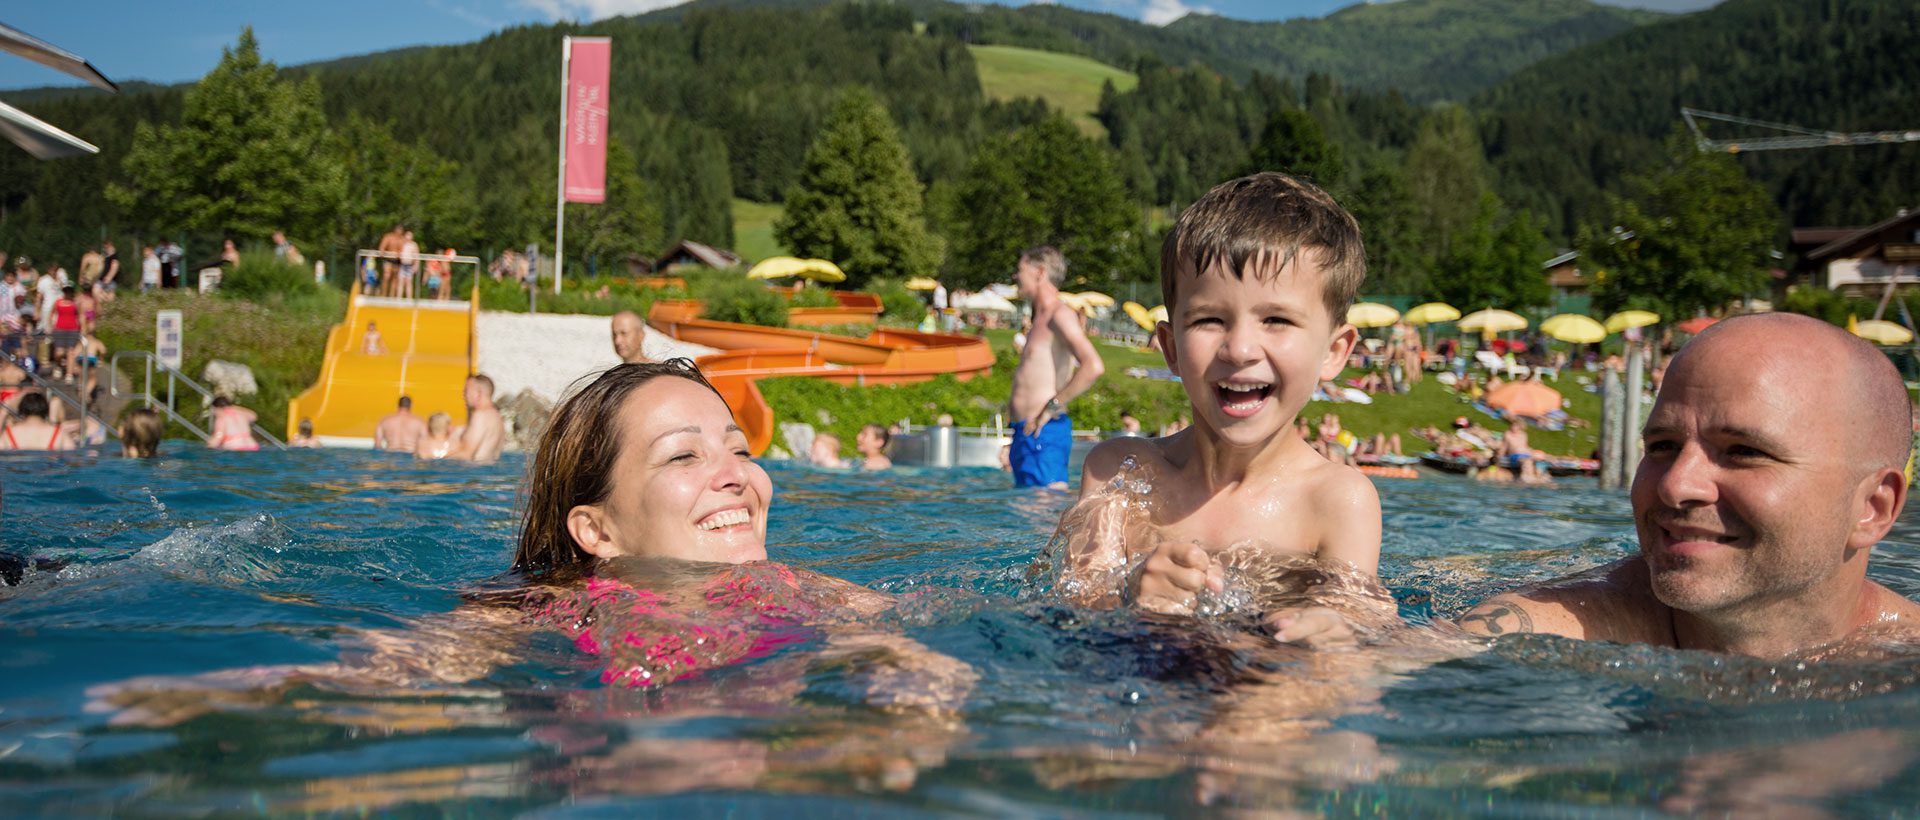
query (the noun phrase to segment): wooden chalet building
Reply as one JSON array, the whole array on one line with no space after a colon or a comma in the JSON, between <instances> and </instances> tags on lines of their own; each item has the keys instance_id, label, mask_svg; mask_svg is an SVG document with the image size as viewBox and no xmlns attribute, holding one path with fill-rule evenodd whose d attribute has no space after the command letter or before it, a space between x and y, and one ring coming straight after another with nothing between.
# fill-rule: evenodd
<instances>
[{"instance_id":1,"label":"wooden chalet building","mask_svg":"<svg viewBox=\"0 0 1920 820\"><path fill-rule=\"evenodd\" d=\"M1850 296L1880 297L1890 283L1897 289L1920 288L1920 209L1904 209L1898 214L1877 224L1862 228L1797 228L1792 231L1790 249L1795 259L1794 278Z\"/></svg>"}]
</instances>

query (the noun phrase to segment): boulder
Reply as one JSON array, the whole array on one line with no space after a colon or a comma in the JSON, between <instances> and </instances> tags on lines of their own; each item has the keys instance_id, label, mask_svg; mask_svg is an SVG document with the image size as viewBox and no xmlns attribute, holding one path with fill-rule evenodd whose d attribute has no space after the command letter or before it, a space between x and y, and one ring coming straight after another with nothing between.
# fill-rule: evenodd
<instances>
[{"instance_id":1,"label":"boulder","mask_svg":"<svg viewBox=\"0 0 1920 820\"><path fill-rule=\"evenodd\" d=\"M507 449L528 452L534 451L554 411L554 404L532 389L524 389L505 401L497 404L507 431Z\"/></svg>"},{"instance_id":2,"label":"boulder","mask_svg":"<svg viewBox=\"0 0 1920 820\"><path fill-rule=\"evenodd\" d=\"M217 395L223 395L233 399L258 393L257 382L249 367L243 364L211 359L204 368L201 378L207 388Z\"/></svg>"},{"instance_id":3,"label":"boulder","mask_svg":"<svg viewBox=\"0 0 1920 820\"><path fill-rule=\"evenodd\" d=\"M802 422L782 422L778 424L779 432L779 440L785 444L786 458L804 458L804 454L810 453L813 441L817 433L812 425ZM773 449L781 449L776 445Z\"/></svg>"}]
</instances>

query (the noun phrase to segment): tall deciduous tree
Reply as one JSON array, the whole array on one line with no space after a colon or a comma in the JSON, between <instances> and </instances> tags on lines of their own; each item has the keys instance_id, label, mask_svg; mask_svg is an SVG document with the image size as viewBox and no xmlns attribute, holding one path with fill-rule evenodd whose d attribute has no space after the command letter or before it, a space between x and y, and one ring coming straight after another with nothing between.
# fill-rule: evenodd
<instances>
[{"instance_id":1,"label":"tall deciduous tree","mask_svg":"<svg viewBox=\"0 0 1920 820\"><path fill-rule=\"evenodd\" d=\"M601 270L619 269L617 263L629 256L656 254L661 250L663 222L660 210L650 198L633 156L620 139L610 136L607 147L605 200L597 204L573 203L567 205L569 255L600 258Z\"/></svg>"},{"instance_id":2,"label":"tall deciduous tree","mask_svg":"<svg viewBox=\"0 0 1920 820\"><path fill-rule=\"evenodd\" d=\"M1243 174L1261 171L1278 171L1303 178L1326 190L1333 191L1339 188L1344 175L1345 165L1339 146L1329 141L1320 125L1312 115L1301 109L1289 107L1277 111L1269 117L1259 139L1252 147Z\"/></svg>"},{"instance_id":3,"label":"tall deciduous tree","mask_svg":"<svg viewBox=\"0 0 1920 820\"><path fill-rule=\"evenodd\" d=\"M110 188L110 196L134 217L159 227L263 239L278 228L299 235L318 235L343 192L342 166L329 149L329 136L317 83L282 81L274 64L262 61L250 26L214 69L185 94L181 122L175 127L140 123L124 165L128 182Z\"/></svg>"},{"instance_id":4,"label":"tall deciduous tree","mask_svg":"<svg viewBox=\"0 0 1920 820\"><path fill-rule=\"evenodd\" d=\"M374 247L379 237L398 223L414 229L426 244L467 247L479 240L478 217L471 201L463 195L456 178L457 166L423 144L399 141L387 126L356 114L349 117L334 135L333 153L340 159L344 177L343 196L334 214L334 234L359 247Z\"/></svg>"},{"instance_id":5,"label":"tall deciduous tree","mask_svg":"<svg viewBox=\"0 0 1920 820\"><path fill-rule=\"evenodd\" d=\"M1415 233L1426 243L1422 254L1436 261L1447 254L1455 237L1474 221L1481 194L1487 190L1484 156L1471 118L1466 110L1457 106L1447 106L1436 110L1423 121L1407 158L1408 194L1413 207Z\"/></svg>"},{"instance_id":6,"label":"tall deciduous tree","mask_svg":"<svg viewBox=\"0 0 1920 820\"><path fill-rule=\"evenodd\" d=\"M1007 279L1022 249L1046 243L1060 248L1070 262L1069 279L1086 287L1106 288L1115 280L1145 274L1145 263L1136 252L1135 233L1140 227L1139 211L1121 184L1108 152L1057 114L1007 136L987 141L975 154L973 162L957 188L950 271L952 280L972 288Z\"/></svg>"},{"instance_id":7,"label":"tall deciduous tree","mask_svg":"<svg viewBox=\"0 0 1920 820\"><path fill-rule=\"evenodd\" d=\"M1610 197L1611 225L1600 229L1583 229L1580 244L1586 262L1595 271L1597 303L1603 308L1646 307L1676 318L1718 308L1764 289L1779 226L1779 213L1766 191L1748 177L1730 154L1701 152L1678 132L1667 141L1671 159L1665 169L1631 181L1632 198Z\"/></svg>"},{"instance_id":8,"label":"tall deciduous tree","mask_svg":"<svg viewBox=\"0 0 1920 820\"><path fill-rule=\"evenodd\" d=\"M1440 257L1432 282L1432 290L1439 298L1466 310L1493 307L1514 309L1547 305L1552 295L1541 266L1547 248L1543 235L1523 212L1503 218L1501 203L1492 192L1483 192L1470 223L1456 235L1448 251Z\"/></svg>"},{"instance_id":9,"label":"tall deciduous tree","mask_svg":"<svg viewBox=\"0 0 1920 820\"><path fill-rule=\"evenodd\" d=\"M878 277L906 277L930 275L940 263L940 241L927 229L922 188L913 173L907 153L887 112L869 90L856 86L846 91L824 129L808 148L798 180L788 194L785 211L774 227L777 238L795 254L831 259L843 267L856 284Z\"/></svg>"}]
</instances>

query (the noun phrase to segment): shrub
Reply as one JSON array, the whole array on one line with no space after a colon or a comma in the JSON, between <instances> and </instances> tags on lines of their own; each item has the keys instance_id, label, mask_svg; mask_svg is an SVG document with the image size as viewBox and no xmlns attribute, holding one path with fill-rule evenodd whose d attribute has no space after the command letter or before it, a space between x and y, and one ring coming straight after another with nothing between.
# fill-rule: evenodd
<instances>
[{"instance_id":1,"label":"shrub","mask_svg":"<svg viewBox=\"0 0 1920 820\"><path fill-rule=\"evenodd\" d=\"M866 290L880 298L883 306L883 318L911 325L920 321L925 315L928 303L922 300L920 296L897 280L885 279L875 279L869 285Z\"/></svg>"},{"instance_id":2,"label":"shrub","mask_svg":"<svg viewBox=\"0 0 1920 820\"><path fill-rule=\"evenodd\" d=\"M608 315L629 309L644 318L654 301L663 298L686 298L686 292L675 288L655 288L638 286L630 279L603 276L586 279L568 279L561 294L553 294L548 283L535 296L535 309L542 313ZM488 310L527 313L529 306L529 296L524 286L511 280L497 281L483 277L480 289L481 308Z\"/></svg>"},{"instance_id":3,"label":"shrub","mask_svg":"<svg viewBox=\"0 0 1920 820\"><path fill-rule=\"evenodd\" d=\"M751 324L773 327L785 327L788 317L788 303L785 297L767 288L762 282L740 278L727 281L716 281L706 284L701 297L705 302L702 317L710 320Z\"/></svg>"},{"instance_id":4,"label":"shrub","mask_svg":"<svg viewBox=\"0 0 1920 820\"><path fill-rule=\"evenodd\" d=\"M224 273L218 291L227 297L257 300L274 295L289 296L306 295L318 290L311 268L276 258L269 250L243 252L238 263Z\"/></svg>"},{"instance_id":5,"label":"shrub","mask_svg":"<svg viewBox=\"0 0 1920 820\"><path fill-rule=\"evenodd\" d=\"M790 307L837 307L839 303L830 289L822 287L808 286L800 289L790 298Z\"/></svg>"}]
</instances>

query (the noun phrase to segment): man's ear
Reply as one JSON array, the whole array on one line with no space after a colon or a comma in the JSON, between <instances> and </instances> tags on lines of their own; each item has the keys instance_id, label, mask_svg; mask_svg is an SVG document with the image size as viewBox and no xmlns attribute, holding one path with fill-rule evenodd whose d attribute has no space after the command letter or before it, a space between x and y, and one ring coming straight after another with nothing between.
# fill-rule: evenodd
<instances>
[{"instance_id":1,"label":"man's ear","mask_svg":"<svg viewBox=\"0 0 1920 820\"><path fill-rule=\"evenodd\" d=\"M570 510L567 517L567 528L575 543L581 550L598 558L606 559L623 555L624 551L620 548L609 518L604 509L597 505L579 505Z\"/></svg>"},{"instance_id":2,"label":"man's ear","mask_svg":"<svg viewBox=\"0 0 1920 820\"><path fill-rule=\"evenodd\" d=\"M1343 323L1334 332L1329 342L1327 358L1323 361L1319 377L1322 381L1337 378L1347 365L1350 355L1357 344L1358 336L1357 330L1352 324Z\"/></svg>"},{"instance_id":3,"label":"man's ear","mask_svg":"<svg viewBox=\"0 0 1920 820\"><path fill-rule=\"evenodd\" d=\"M1883 468L1863 481L1857 508L1857 515L1849 534L1847 545L1849 551L1869 549L1885 537L1901 513L1908 489L1904 474L1899 469Z\"/></svg>"},{"instance_id":4,"label":"man's ear","mask_svg":"<svg viewBox=\"0 0 1920 820\"><path fill-rule=\"evenodd\" d=\"M1157 323L1152 336L1158 345L1169 370L1178 372L1176 363L1177 355L1173 331L1169 322L1162 321Z\"/></svg>"}]
</instances>

